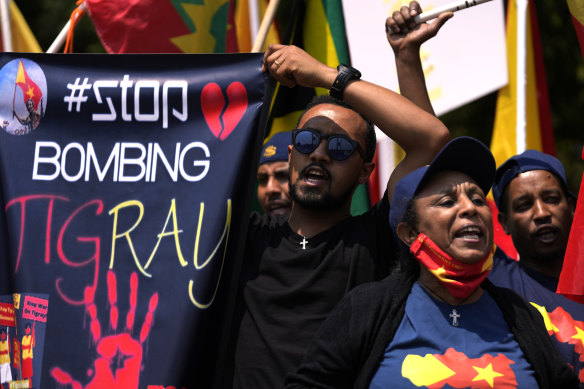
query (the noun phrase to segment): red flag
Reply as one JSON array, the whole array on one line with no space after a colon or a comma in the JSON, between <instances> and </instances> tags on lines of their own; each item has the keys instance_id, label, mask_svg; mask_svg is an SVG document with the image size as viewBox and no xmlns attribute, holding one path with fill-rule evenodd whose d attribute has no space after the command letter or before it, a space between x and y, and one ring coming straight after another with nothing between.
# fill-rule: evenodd
<instances>
[{"instance_id":1,"label":"red flag","mask_svg":"<svg viewBox=\"0 0 584 389\"><path fill-rule=\"evenodd\" d=\"M371 174L368 181L368 189L370 204L376 204L381 198L383 194L380 187L379 169L375 168ZM374 155L373 162L377 168L379 162L379 149L377 149Z\"/></svg>"},{"instance_id":2,"label":"red flag","mask_svg":"<svg viewBox=\"0 0 584 389\"><path fill-rule=\"evenodd\" d=\"M580 303L584 303L584 208L584 176L583 176L578 199L563 264L563 266L558 285L557 292L571 299ZM584 160L584 149L582 156Z\"/></svg>"},{"instance_id":3,"label":"red flag","mask_svg":"<svg viewBox=\"0 0 584 389\"><path fill-rule=\"evenodd\" d=\"M494 236L494 240L497 247L503 251L506 255L515 260L518 260L518 255L517 251L512 242L511 236L506 234L498 220L498 210L494 201L489 197L486 202L491 210L493 222Z\"/></svg>"},{"instance_id":4,"label":"red flag","mask_svg":"<svg viewBox=\"0 0 584 389\"><path fill-rule=\"evenodd\" d=\"M19 86L22 91L25 105L30 100L32 100L34 105L34 109L37 110L40 101L42 97L42 93L40 89L35 82L31 80L27 73L25 67L20 59L19 62L16 79L16 85Z\"/></svg>"},{"instance_id":5,"label":"red flag","mask_svg":"<svg viewBox=\"0 0 584 389\"><path fill-rule=\"evenodd\" d=\"M197 14L196 5L190 4L183 5L178 2L167 0L86 0L88 11L100 39L106 50L110 53L181 53L186 50L181 49L179 44L172 40L191 35L191 41L196 37L184 20L190 21L188 10L192 10L193 15ZM179 12L184 13L184 17Z\"/></svg>"}]
</instances>

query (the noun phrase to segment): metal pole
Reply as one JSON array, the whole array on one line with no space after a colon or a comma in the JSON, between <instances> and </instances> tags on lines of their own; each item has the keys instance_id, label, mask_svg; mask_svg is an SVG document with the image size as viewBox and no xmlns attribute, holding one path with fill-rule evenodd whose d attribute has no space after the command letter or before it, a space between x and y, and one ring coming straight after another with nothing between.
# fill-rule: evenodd
<instances>
[{"instance_id":1,"label":"metal pole","mask_svg":"<svg viewBox=\"0 0 584 389\"><path fill-rule=\"evenodd\" d=\"M8 52L13 51L11 30L10 15L9 2L12 0L0 0L1 27L3 48L3 51Z\"/></svg>"},{"instance_id":2,"label":"metal pole","mask_svg":"<svg viewBox=\"0 0 584 389\"><path fill-rule=\"evenodd\" d=\"M46 52L49 53L57 53L63 45L64 44L71 24L71 20L69 20L60 32L57 37ZM86 6L84 2L79 5L79 9L85 10Z\"/></svg>"}]
</instances>

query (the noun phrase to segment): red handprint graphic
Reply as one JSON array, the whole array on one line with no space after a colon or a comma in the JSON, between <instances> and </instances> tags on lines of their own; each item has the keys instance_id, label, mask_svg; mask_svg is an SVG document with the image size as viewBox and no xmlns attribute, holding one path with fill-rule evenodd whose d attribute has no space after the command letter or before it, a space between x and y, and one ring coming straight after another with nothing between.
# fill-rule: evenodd
<instances>
[{"instance_id":1,"label":"red handprint graphic","mask_svg":"<svg viewBox=\"0 0 584 389\"><path fill-rule=\"evenodd\" d=\"M74 389L95 389L99 388L120 389L129 389L138 388L140 368L142 362L143 344L148 337L153 321L154 315L158 302L158 293L154 293L151 297L148 306L148 310L137 340L131 336L134 323L137 300L138 278L135 272L130 276L130 294L129 298L130 306L126 319L125 331L121 333L115 333L118 326L119 311L117 305L117 281L115 273L110 270L107 276L108 298L110 306L110 319L109 324L114 334L102 337L100 323L97 318L97 308L94 302L95 289L90 287L85 288L85 307L90 319L90 332L95 345L98 356L94 363L94 369L88 373L93 376L90 381L85 387L78 381L74 380L72 376L59 367L51 368L51 374L56 382L62 385L70 385Z\"/></svg>"}]
</instances>

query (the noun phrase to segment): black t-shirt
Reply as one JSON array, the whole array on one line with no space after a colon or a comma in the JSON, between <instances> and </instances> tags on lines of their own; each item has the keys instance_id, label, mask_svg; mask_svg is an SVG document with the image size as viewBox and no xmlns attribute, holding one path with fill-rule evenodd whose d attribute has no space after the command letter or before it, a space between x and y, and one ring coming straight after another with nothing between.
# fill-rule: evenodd
<instances>
[{"instance_id":1,"label":"black t-shirt","mask_svg":"<svg viewBox=\"0 0 584 389\"><path fill-rule=\"evenodd\" d=\"M383 279L397 263L397 246L389 225L389 205L386 194L382 200L363 215L348 218L331 228L309 239L305 239L291 230L286 219L252 214L245 250L243 300L245 306L236 346L234 388L278 388L283 386L283 378L287 373L295 371L314 334L337 303L349 290L363 283Z\"/></svg>"}]
</instances>

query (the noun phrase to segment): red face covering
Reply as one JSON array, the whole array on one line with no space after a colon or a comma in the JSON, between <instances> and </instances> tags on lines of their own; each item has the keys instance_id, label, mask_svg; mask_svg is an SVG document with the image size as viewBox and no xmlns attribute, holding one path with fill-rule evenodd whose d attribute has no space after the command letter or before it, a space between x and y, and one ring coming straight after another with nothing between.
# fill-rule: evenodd
<instances>
[{"instance_id":1,"label":"red face covering","mask_svg":"<svg viewBox=\"0 0 584 389\"><path fill-rule=\"evenodd\" d=\"M471 264L466 264L451 257L443 251L428 237L424 234L420 233L415 241L410 247L410 251L418 261L426 267L430 272L436 276L439 280L447 289L451 295L459 299L463 299L469 296L480 284L487 276L493 264L493 255L495 251L494 244L490 252L484 259L477 263Z\"/></svg>"}]
</instances>

